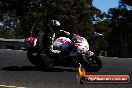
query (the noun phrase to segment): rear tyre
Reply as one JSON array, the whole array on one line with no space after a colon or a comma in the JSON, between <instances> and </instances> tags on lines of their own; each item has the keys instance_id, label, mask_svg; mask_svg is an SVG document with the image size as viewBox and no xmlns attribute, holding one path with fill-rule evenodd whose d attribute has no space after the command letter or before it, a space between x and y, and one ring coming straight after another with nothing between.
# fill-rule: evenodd
<instances>
[{"instance_id":1,"label":"rear tyre","mask_svg":"<svg viewBox=\"0 0 132 88\"><path fill-rule=\"evenodd\" d=\"M39 60L38 62L39 55L38 50L34 49L29 49L27 52L27 56L29 61L34 65L36 66L39 65Z\"/></svg>"},{"instance_id":2,"label":"rear tyre","mask_svg":"<svg viewBox=\"0 0 132 88\"><path fill-rule=\"evenodd\" d=\"M52 69L54 65L53 63L53 59L49 57L46 53L42 51L42 52L37 51L39 50L34 49L30 49L29 51L28 49L27 56L29 61L38 68L45 69Z\"/></svg>"},{"instance_id":3,"label":"rear tyre","mask_svg":"<svg viewBox=\"0 0 132 88\"><path fill-rule=\"evenodd\" d=\"M41 54L40 52L39 62L41 63L36 67L41 67L42 68L43 67L45 69L53 69L54 66L53 59L46 54Z\"/></svg>"}]
</instances>

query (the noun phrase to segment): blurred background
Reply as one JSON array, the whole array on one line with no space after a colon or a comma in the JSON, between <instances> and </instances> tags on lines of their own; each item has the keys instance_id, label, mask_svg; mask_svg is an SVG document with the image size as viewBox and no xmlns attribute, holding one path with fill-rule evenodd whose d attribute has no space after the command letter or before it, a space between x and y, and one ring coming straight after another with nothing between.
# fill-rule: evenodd
<instances>
[{"instance_id":1,"label":"blurred background","mask_svg":"<svg viewBox=\"0 0 132 88\"><path fill-rule=\"evenodd\" d=\"M111 7L108 9L107 5L113 4L115 3L107 3L109 4L101 3L97 2L97 0L0 0L0 46L2 46L3 42L4 41L8 42L8 44L4 44L10 46L9 42L11 41L15 41L16 42L11 45L17 44L21 46L21 48L24 44L21 45L21 41L23 44L25 38L28 37L36 37L39 30L43 30L47 28L47 22L52 19L56 19L60 21L61 23L62 29L66 30L67 31L79 34L87 39L90 45L90 49L96 54L101 56L118 57L132 57L132 26L131 28L132 22L132 1L130 0L118 0L115 7ZM98 36L98 34L104 35L102 36ZM97 6L102 6L101 9ZM105 6L108 10L106 12ZM9 39L14 39L12 40L7 40Z\"/></svg>"}]
</instances>

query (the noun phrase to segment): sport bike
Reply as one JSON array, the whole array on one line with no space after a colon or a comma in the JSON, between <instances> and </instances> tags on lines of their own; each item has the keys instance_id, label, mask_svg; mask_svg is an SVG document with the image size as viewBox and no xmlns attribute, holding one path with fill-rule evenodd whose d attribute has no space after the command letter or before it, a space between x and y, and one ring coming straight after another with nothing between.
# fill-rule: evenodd
<instances>
[{"instance_id":1,"label":"sport bike","mask_svg":"<svg viewBox=\"0 0 132 88\"><path fill-rule=\"evenodd\" d=\"M38 38L30 37L31 38L27 38L26 37L25 42L30 45L29 46L27 52L27 56L30 62L34 65L38 67L46 68L48 69L52 69L54 66L59 65L65 65L78 66L80 63L84 69L89 70L100 70L102 67L102 63L101 59L97 56L91 51L90 52L88 41L83 37L79 35L75 34L73 34L73 37L71 39L67 37L62 36L58 38L54 41L53 40L53 44L48 46L41 49L39 49L39 46L43 44L39 44L39 41L42 41ZM53 48L53 50L50 50L51 45ZM42 42L45 43L45 42L46 41Z\"/></svg>"}]
</instances>

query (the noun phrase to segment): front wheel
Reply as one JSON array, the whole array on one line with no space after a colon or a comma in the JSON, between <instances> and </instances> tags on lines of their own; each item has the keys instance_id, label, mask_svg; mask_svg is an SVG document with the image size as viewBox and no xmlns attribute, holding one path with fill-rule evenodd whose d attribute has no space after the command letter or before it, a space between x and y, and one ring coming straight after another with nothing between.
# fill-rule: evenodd
<instances>
[{"instance_id":1,"label":"front wheel","mask_svg":"<svg viewBox=\"0 0 132 88\"><path fill-rule=\"evenodd\" d=\"M98 57L95 55L91 56L90 57L88 56L83 56L83 62L82 66L87 70L97 71L101 69L102 67L102 62L99 57Z\"/></svg>"}]
</instances>

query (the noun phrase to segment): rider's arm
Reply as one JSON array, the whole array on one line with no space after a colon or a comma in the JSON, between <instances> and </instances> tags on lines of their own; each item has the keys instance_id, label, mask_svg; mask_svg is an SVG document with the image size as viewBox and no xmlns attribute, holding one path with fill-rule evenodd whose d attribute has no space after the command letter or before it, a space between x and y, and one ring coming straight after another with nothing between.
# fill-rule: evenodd
<instances>
[{"instance_id":1,"label":"rider's arm","mask_svg":"<svg viewBox=\"0 0 132 88\"><path fill-rule=\"evenodd\" d=\"M63 36L67 37L71 39L71 36L71 35L73 35L68 32L63 30L60 30L60 35Z\"/></svg>"},{"instance_id":2,"label":"rider's arm","mask_svg":"<svg viewBox=\"0 0 132 88\"><path fill-rule=\"evenodd\" d=\"M51 39L52 45L55 39L55 33L54 32Z\"/></svg>"}]
</instances>

